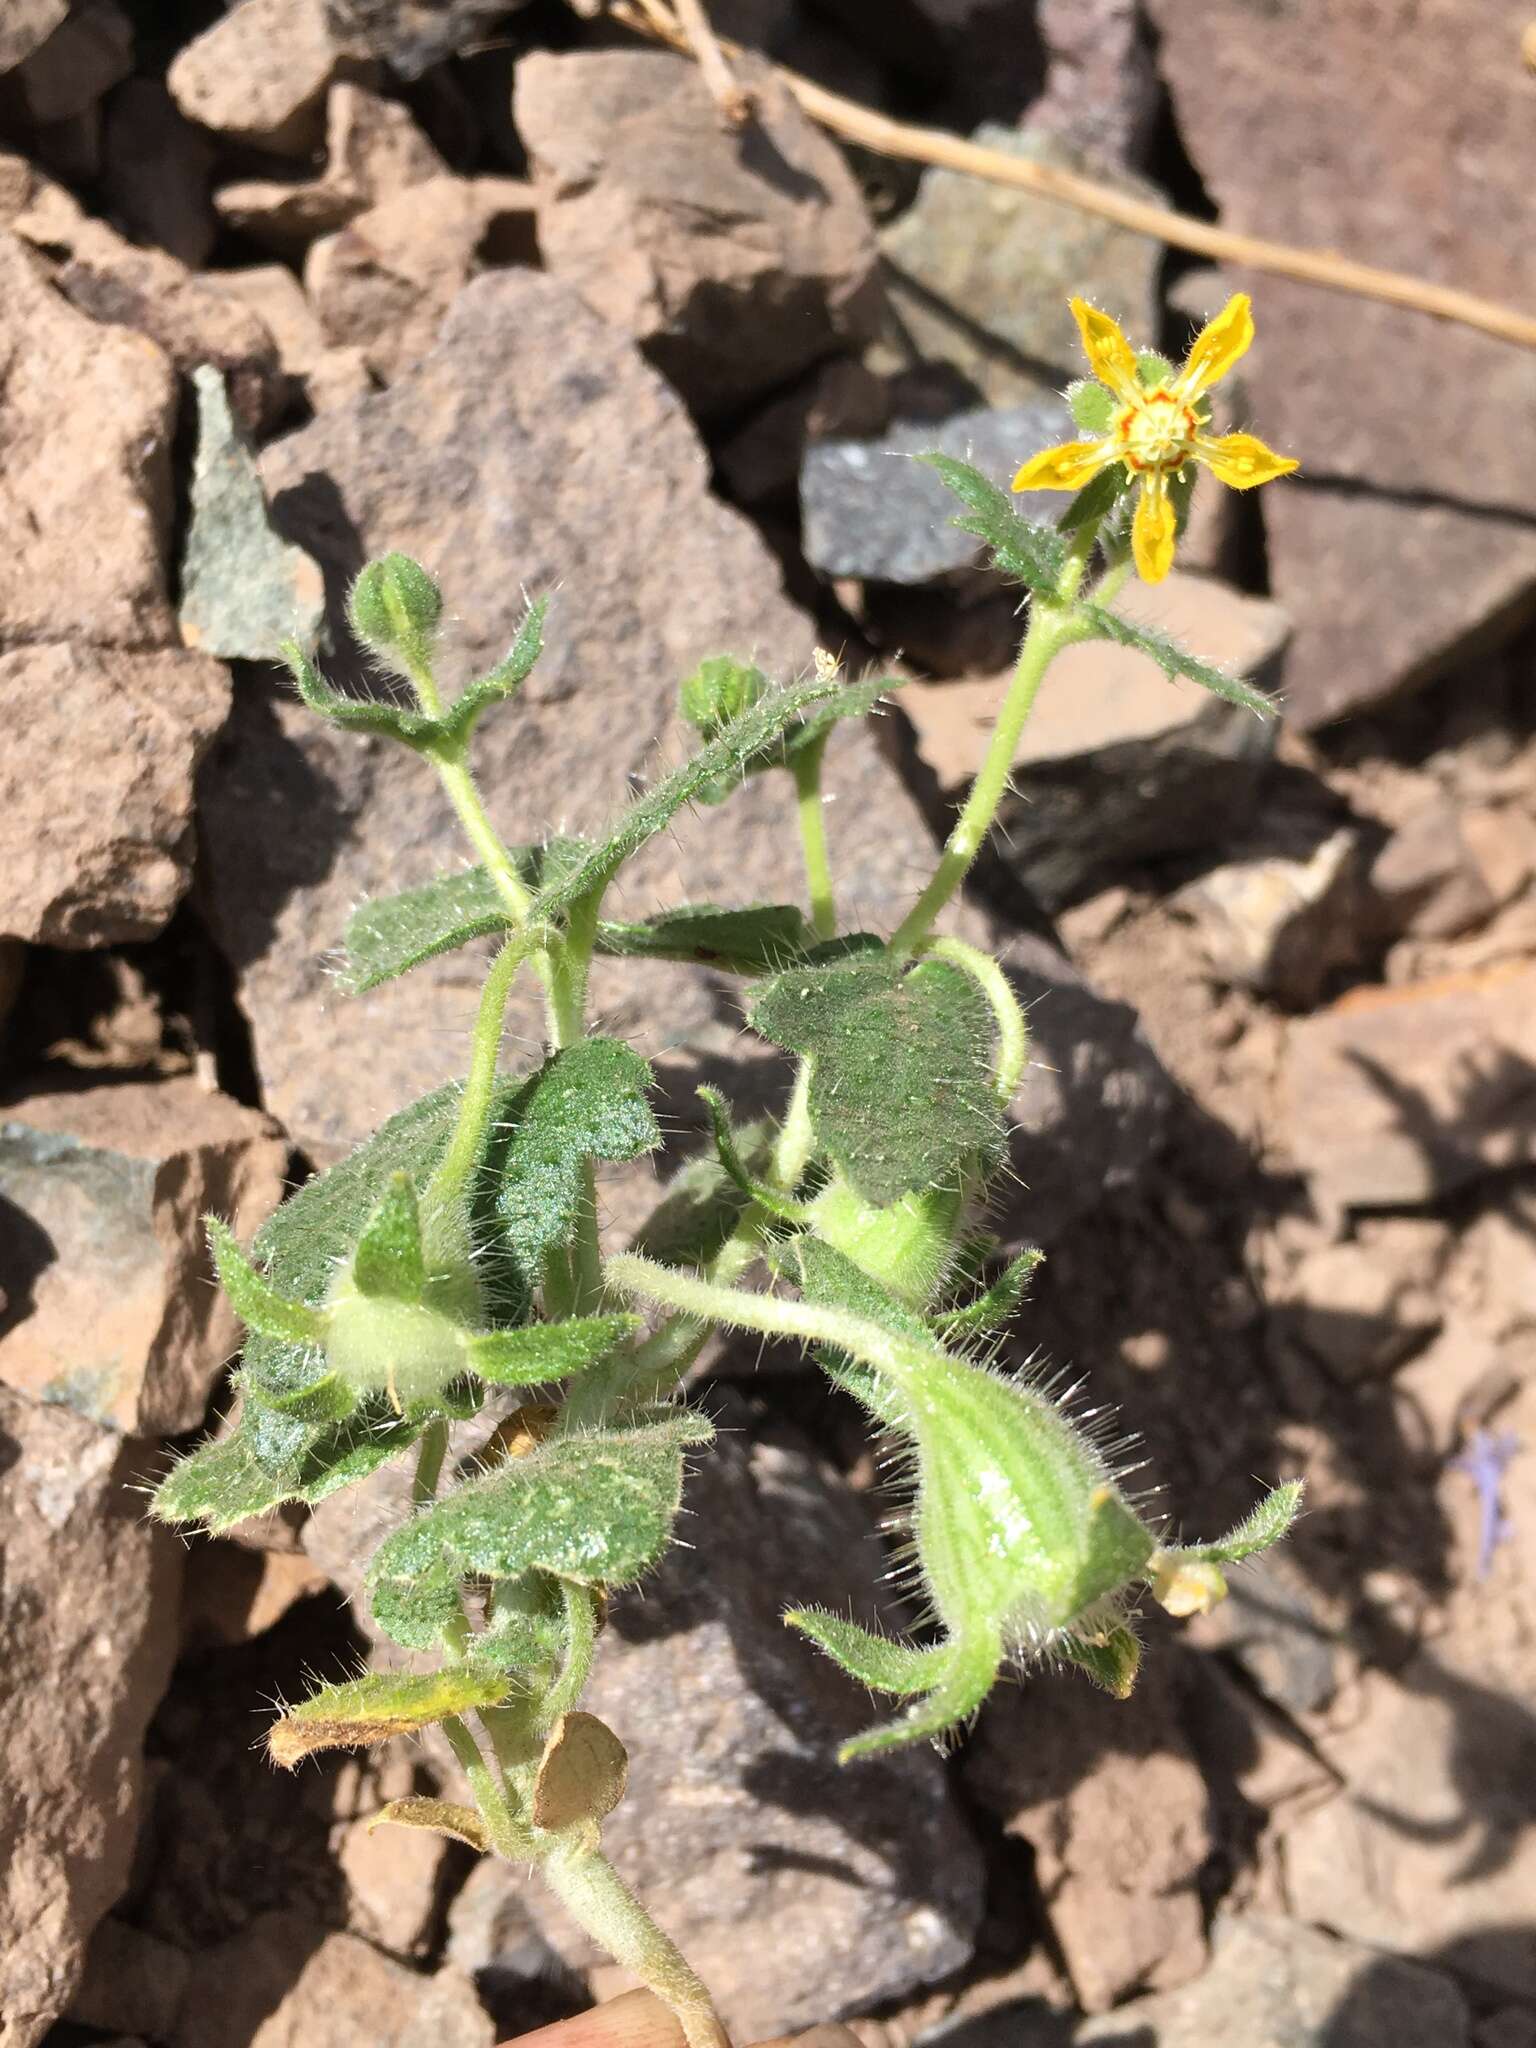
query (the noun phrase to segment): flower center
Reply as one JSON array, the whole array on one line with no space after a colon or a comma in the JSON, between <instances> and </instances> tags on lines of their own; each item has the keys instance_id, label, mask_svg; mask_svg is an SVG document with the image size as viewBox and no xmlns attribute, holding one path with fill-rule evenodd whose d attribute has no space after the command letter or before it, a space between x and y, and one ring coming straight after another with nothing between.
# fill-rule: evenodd
<instances>
[{"instance_id":1,"label":"flower center","mask_svg":"<svg viewBox=\"0 0 1536 2048\"><path fill-rule=\"evenodd\" d=\"M1134 471L1177 469L1193 454L1197 425L1192 409L1162 386L1125 406L1115 418L1114 436L1120 458Z\"/></svg>"}]
</instances>

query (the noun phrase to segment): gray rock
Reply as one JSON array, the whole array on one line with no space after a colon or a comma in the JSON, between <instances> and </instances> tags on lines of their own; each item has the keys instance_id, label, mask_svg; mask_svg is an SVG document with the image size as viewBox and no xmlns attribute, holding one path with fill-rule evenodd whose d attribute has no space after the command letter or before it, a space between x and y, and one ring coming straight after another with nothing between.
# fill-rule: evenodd
<instances>
[{"instance_id":1,"label":"gray rock","mask_svg":"<svg viewBox=\"0 0 1536 2048\"><path fill-rule=\"evenodd\" d=\"M402 79L414 82L427 71L480 41L528 0L325 0L325 15L333 35L383 61Z\"/></svg>"},{"instance_id":2,"label":"gray rock","mask_svg":"<svg viewBox=\"0 0 1536 2048\"><path fill-rule=\"evenodd\" d=\"M1138 345L1153 345L1157 339L1156 284L1162 246L1154 240L1057 202L945 168L926 171L916 204L880 232L892 318L872 359L877 367L894 368L914 358L946 361L961 371L993 406L1009 406L1058 391L1069 379L1086 373L1078 331L1067 302L1082 295L1117 317ZM1082 171L1080 154L1057 137L987 124L976 132L976 142L1051 168ZM1163 195L1146 181L1117 172L1109 182L1135 197L1161 203Z\"/></svg>"},{"instance_id":3,"label":"gray rock","mask_svg":"<svg viewBox=\"0 0 1536 2048\"><path fill-rule=\"evenodd\" d=\"M1145 655L1100 640L1068 648L1054 663L1015 758L1010 794L998 814L998 853L1048 909L1060 909L1115 881L1140 861L1214 844L1251 811L1273 742L1274 725L1189 683L1171 683ZM1134 622L1165 630L1195 653L1263 686L1270 682L1289 629L1284 613L1216 581L1175 571L1162 586L1129 585L1115 608ZM982 681L907 686L900 703L916 728L918 749L946 796L961 793L979 767L1008 679L1008 674Z\"/></svg>"},{"instance_id":4,"label":"gray rock","mask_svg":"<svg viewBox=\"0 0 1536 2048\"><path fill-rule=\"evenodd\" d=\"M1525 450L1506 424L1536 409L1536 356L1467 328L1271 277L1233 276L1253 289L1259 340L1241 371L1251 413L1239 421L1302 462L1302 474L1260 494L1273 592L1298 620L1284 675L1287 719L1309 729L1358 711L1476 654L1480 635L1505 635L1536 598L1531 527L1536 498ZM1526 82L1510 55L1519 27L1492 10L1436 4L1397 51L1390 94L1360 91L1379 63L1381 22L1368 11L1317 0L1261 8L1246 0L1150 0L1160 63L1180 132L1226 227L1344 253L1399 270L1423 272L1428 218L1462 289L1516 305L1536 303L1536 245L1507 246L1486 224L1523 204L1536 173Z\"/></svg>"},{"instance_id":5,"label":"gray rock","mask_svg":"<svg viewBox=\"0 0 1536 2048\"><path fill-rule=\"evenodd\" d=\"M0 1388L0 1535L6 1560L0 1599L0 1699L10 1760L0 1792L0 2040L6 2048L34 2048L71 2001L91 1932L127 1885L143 1792L142 1739L175 1660L179 1550L173 1539L150 1526L131 1487L142 1475L146 1450L59 1408L41 1406Z\"/></svg>"},{"instance_id":6,"label":"gray rock","mask_svg":"<svg viewBox=\"0 0 1536 2048\"><path fill-rule=\"evenodd\" d=\"M1005 488L1022 462L1041 449L1076 433L1067 407L1057 398L1036 398L1029 403L961 412L937 425L926 421L898 423L873 440L826 438L806 448L799 480L806 560L824 575L910 585L928 583L978 562L983 544L951 523L964 510L931 468L912 458L936 451L968 462ZM1065 503L1057 493L1026 493L1013 501L1022 516L1054 523Z\"/></svg>"},{"instance_id":7,"label":"gray rock","mask_svg":"<svg viewBox=\"0 0 1536 2048\"><path fill-rule=\"evenodd\" d=\"M178 648L138 653L93 646L83 639L22 646L0 653L0 710L8 740L0 764L0 854L8 879L0 907L0 930L30 941L77 949L151 937L163 928L189 884L193 847L193 781L197 764L229 711L230 681L220 663ZM71 549L65 529L29 535L28 559L56 565L67 596L45 587L25 593L35 603L60 602L59 630L66 631ZM116 567L132 567L132 536L102 535L123 550ZM102 605L94 616L105 625L129 607ZM87 530L98 533L105 522L98 513Z\"/></svg>"},{"instance_id":8,"label":"gray rock","mask_svg":"<svg viewBox=\"0 0 1536 2048\"><path fill-rule=\"evenodd\" d=\"M1455 1985L1435 1971L1288 1920L1256 1915L1217 1921L1213 1964L1201 1979L1178 1990L1140 1999L1112 2014L1088 2022L1077 2032L1075 2048L1214 2048L1345 2048L1469 2048L1469 2012Z\"/></svg>"},{"instance_id":9,"label":"gray rock","mask_svg":"<svg viewBox=\"0 0 1536 2048\"><path fill-rule=\"evenodd\" d=\"M205 365L192 373L198 408L198 440L191 481L188 519L181 566L179 622L183 641L191 647L226 660L274 661L287 639L313 653L324 612L323 580L317 564L300 549L284 543L272 528L253 455L231 414L223 376Z\"/></svg>"},{"instance_id":10,"label":"gray rock","mask_svg":"<svg viewBox=\"0 0 1536 2048\"><path fill-rule=\"evenodd\" d=\"M211 1209L247 1237L276 1206L284 1191L289 1147L269 1119L183 1076L160 1082L122 1082L33 1097L0 1108L0 1191L7 1219L0 1278L8 1303L0 1344L0 1380L34 1399L71 1409L97 1423L131 1436L175 1434L201 1425L214 1382L238 1343L239 1325L213 1279L201 1219Z\"/></svg>"},{"instance_id":11,"label":"gray rock","mask_svg":"<svg viewBox=\"0 0 1536 2048\"><path fill-rule=\"evenodd\" d=\"M633 336L696 412L720 412L791 378L823 356L871 337L880 301L876 244L857 185L837 147L811 123L767 66L744 59L738 73L755 95L755 117L738 133L723 130L696 65L665 52L614 50L526 56L517 64L513 111L530 157L543 262L600 315Z\"/></svg>"}]
</instances>

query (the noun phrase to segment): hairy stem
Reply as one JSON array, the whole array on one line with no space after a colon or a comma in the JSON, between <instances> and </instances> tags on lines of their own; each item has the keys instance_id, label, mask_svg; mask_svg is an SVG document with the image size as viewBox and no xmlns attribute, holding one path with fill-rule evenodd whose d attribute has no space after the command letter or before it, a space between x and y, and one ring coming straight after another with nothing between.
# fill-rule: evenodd
<instances>
[{"instance_id":1,"label":"hairy stem","mask_svg":"<svg viewBox=\"0 0 1536 2048\"><path fill-rule=\"evenodd\" d=\"M818 940L829 940L836 935L837 926L832 877L826 840L821 781L826 742L826 737L807 747L794 759L792 769L797 799L797 817L803 849L813 928Z\"/></svg>"},{"instance_id":2,"label":"hairy stem","mask_svg":"<svg viewBox=\"0 0 1536 2048\"><path fill-rule=\"evenodd\" d=\"M730 2041L707 1990L669 1937L658 1927L596 1846L583 1845L555 1854L542 1864L543 1876L580 1924L676 2014L689 2048L730 2048Z\"/></svg>"},{"instance_id":3,"label":"hairy stem","mask_svg":"<svg viewBox=\"0 0 1536 2048\"><path fill-rule=\"evenodd\" d=\"M412 1485L412 1507L420 1509L435 1500L448 1442L448 1426L446 1420L439 1417L426 1426L419 1441L416 1468Z\"/></svg>"},{"instance_id":4,"label":"hairy stem","mask_svg":"<svg viewBox=\"0 0 1536 2048\"><path fill-rule=\"evenodd\" d=\"M483 988L472 1037L470 1065L452 1138L430 1181L424 1205L429 1239L440 1239L462 1228L461 1208L483 1152L494 1096L506 1004L517 969L530 952L532 943L524 933L510 938L497 954ZM441 1254L458 1248L441 1243L428 1246Z\"/></svg>"},{"instance_id":5,"label":"hairy stem","mask_svg":"<svg viewBox=\"0 0 1536 2048\"><path fill-rule=\"evenodd\" d=\"M587 1587L562 1579L560 1585L567 1628L567 1649L565 1659L555 1680L545 1695L540 1708L541 1726L550 1727L575 1706L587 1682L597 1639L597 1611L594 1593Z\"/></svg>"},{"instance_id":6,"label":"hairy stem","mask_svg":"<svg viewBox=\"0 0 1536 2048\"><path fill-rule=\"evenodd\" d=\"M519 924L527 917L532 898L508 851L491 824L462 749L451 752L434 751L431 757L460 822L490 875L500 895Z\"/></svg>"},{"instance_id":7,"label":"hairy stem","mask_svg":"<svg viewBox=\"0 0 1536 2048\"><path fill-rule=\"evenodd\" d=\"M513 1857L516 1852L515 1830L506 1797L486 1762L475 1736L463 1720L455 1717L441 1722L444 1733L466 1777L493 1844L503 1856Z\"/></svg>"}]
</instances>

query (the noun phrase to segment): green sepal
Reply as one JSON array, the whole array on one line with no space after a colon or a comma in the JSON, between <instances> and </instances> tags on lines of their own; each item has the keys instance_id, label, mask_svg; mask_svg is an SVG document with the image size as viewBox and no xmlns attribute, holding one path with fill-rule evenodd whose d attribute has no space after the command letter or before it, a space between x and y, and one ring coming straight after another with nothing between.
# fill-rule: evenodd
<instances>
[{"instance_id":1,"label":"green sepal","mask_svg":"<svg viewBox=\"0 0 1536 2048\"><path fill-rule=\"evenodd\" d=\"M238 1376L239 1386L252 1404L305 1425L321 1426L343 1422L359 1407L360 1392L331 1367L322 1351L285 1346L262 1352L258 1367L244 1366Z\"/></svg>"},{"instance_id":2,"label":"green sepal","mask_svg":"<svg viewBox=\"0 0 1536 2048\"><path fill-rule=\"evenodd\" d=\"M968 516L954 518L953 525L980 538L987 545L997 569L1034 591L1054 595L1066 560L1063 538L1054 529L1027 521L1015 510L1006 493L973 467L935 451L915 458L933 467L945 484L968 508Z\"/></svg>"},{"instance_id":3,"label":"green sepal","mask_svg":"<svg viewBox=\"0 0 1536 2048\"><path fill-rule=\"evenodd\" d=\"M554 1053L518 1091L499 1120L487 1163L487 1175L496 1188L495 1209L502 1239L521 1292L506 1320L521 1320L533 1290L541 1283L546 1255L568 1242L585 1192L585 1161L623 1161L658 1148L662 1139L647 1097L654 1080L648 1061L618 1040L591 1038Z\"/></svg>"},{"instance_id":4,"label":"green sepal","mask_svg":"<svg viewBox=\"0 0 1536 2048\"><path fill-rule=\"evenodd\" d=\"M878 1206L955 1178L962 1162L996 1160L1004 1125L990 1077L994 1032L993 1013L970 977L940 960L927 960L907 971L888 956L865 956L838 966L792 969L766 983L749 1013L752 1026L774 1043L812 1060L808 1107L819 1145L861 1196Z\"/></svg>"},{"instance_id":5,"label":"green sepal","mask_svg":"<svg viewBox=\"0 0 1536 2048\"><path fill-rule=\"evenodd\" d=\"M580 899L600 892L621 866L682 809L721 781L739 780L749 764L809 708L837 695L838 683L814 677L768 692L739 717L729 722L711 742L656 785L654 789L620 813L605 841L589 849L567 874L538 891L529 914L531 923L548 924L560 921Z\"/></svg>"},{"instance_id":6,"label":"green sepal","mask_svg":"<svg viewBox=\"0 0 1536 2048\"><path fill-rule=\"evenodd\" d=\"M940 1681L951 1655L947 1645L921 1647L869 1631L827 1610L814 1608L786 1611L784 1623L806 1635L850 1676L872 1689L908 1697L929 1691Z\"/></svg>"},{"instance_id":7,"label":"green sepal","mask_svg":"<svg viewBox=\"0 0 1536 2048\"><path fill-rule=\"evenodd\" d=\"M795 1237L790 1248L803 1294L809 1302L848 1310L899 1335L930 1342L924 1321L845 1254L810 1233ZM833 1384L854 1396L882 1426L910 1435L913 1421L906 1403L892 1382L840 1351L819 1346L816 1360Z\"/></svg>"},{"instance_id":8,"label":"green sepal","mask_svg":"<svg viewBox=\"0 0 1536 2048\"><path fill-rule=\"evenodd\" d=\"M367 1222L357 1244L351 1267L351 1278L359 1294L413 1303L422 1301L426 1272L417 1196L409 1175L401 1171L391 1174L382 1197Z\"/></svg>"},{"instance_id":9,"label":"green sepal","mask_svg":"<svg viewBox=\"0 0 1536 2048\"><path fill-rule=\"evenodd\" d=\"M798 906L764 905L731 909L709 905L680 907L634 923L599 922L596 947L601 954L683 961L724 972L748 975L781 970L806 952L815 940Z\"/></svg>"},{"instance_id":10,"label":"green sepal","mask_svg":"<svg viewBox=\"0 0 1536 2048\"><path fill-rule=\"evenodd\" d=\"M1116 407L1116 399L1108 388L1092 377L1084 377L1070 383L1064 395L1076 425L1084 433L1100 439L1109 433Z\"/></svg>"},{"instance_id":11,"label":"green sepal","mask_svg":"<svg viewBox=\"0 0 1536 2048\"><path fill-rule=\"evenodd\" d=\"M1112 1486L1105 1484L1096 1490L1090 1502L1083 1556L1070 1598L1072 1613L1083 1614L1106 1596L1120 1592L1138 1578L1157 1546L1153 1532L1126 1504Z\"/></svg>"},{"instance_id":12,"label":"green sepal","mask_svg":"<svg viewBox=\"0 0 1536 2048\"><path fill-rule=\"evenodd\" d=\"M692 1411L668 1411L662 1418L627 1429L552 1438L482 1478L470 1482L388 1538L369 1569L370 1583L440 1570L445 1559L462 1571L505 1580L539 1569L588 1585L627 1585L637 1580L665 1549L681 1499L684 1449L709 1440L712 1425Z\"/></svg>"},{"instance_id":13,"label":"green sepal","mask_svg":"<svg viewBox=\"0 0 1536 2048\"><path fill-rule=\"evenodd\" d=\"M1137 352L1136 361L1138 378L1144 389L1151 391L1172 381L1175 374L1174 367L1170 360L1158 351L1147 349Z\"/></svg>"},{"instance_id":14,"label":"green sepal","mask_svg":"<svg viewBox=\"0 0 1536 2048\"><path fill-rule=\"evenodd\" d=\"M742 662L730 656L714 656L706 658L680 686L678 704L680 714L707 742L717 737L731 722L752 708L772 686L764 673L753 664Z\"/></svg>"},{"instance_id":15,"label":"green sepal","mask_svg":"<svg viewBox=\"0 0 1536 2048\"><path fill-rule=\"evenodd\" d=\"M1062 532L1074 533L1083 526L1104 519L1114 508L1117 502L1131 487L1132 479L1118 461L1103 469L1075 494L1057 524Z\"/></svg>"},{"instance_id":16,"label":"green sepal","mask_svg":"<svg viewBox=\"0 0 1536 2048\"><path fill-rule=\"evenodd\" d=\"M458 1663L430 1673L372 1672L354 1680L322 1686L312 1696L286 1711L268 1732L268 1748L274 1762L291 1769L306 1756L325 1749L372 1746L481 1707L493 1706L505 1695L507 1684L501 1675Z\"/></svg>"},{"instance_id":17,"label":"green sepal","mask_svg":"<svg viewBox=\"0 0 1536 2048\"><path fill-rule=\"evenodd\" d=\"M1184 677L1224 699L1266 718L1277 715L1278 703L1240 679L1195 658L1165 634L1133 624L1119 615L1085 600L1077 605L1077 617L1092 630L1088 637L1103 638L1146 654L1172 679Z\"/></svg>"},{"instance_id":18,"label":"green sepal","mask_svg":"<svg viewBox=\"0 0 1536 2048\"><path fill-rule=\"evenodd\" d=\"M1162 1547L1158 1556L1204 1563L1222 1564L1238 1562L1272 1546L1286 1535L1299 1512L1303 1495L1303 1481L1292 1481L1270 1490L1247 1516L1224 1536L1210 1543Z\"/></svg>"},{"instance_id":19,"label":"green sepal","mask_svg":"<svg viewBox=\"0 0 1536 2048\"><path fill-rule=\"evenodd\" d=\"M467 1358L471 1369L483 1379L502 1386L525 1387L557 1381L599 1362L642 1326L640 1318L626 1314L605 1314L493 1332L468 1339Z\"/></svg>"},{"instance_id":20,"label":"green sepal","mask_svg":"<svg viewBox=\"0 0 1536 2048\"><path fill-rule=\"evenodd\" d=\"M1175 538L1181 538L1186 531L1199 474L1197 466L1193 461L1188 461L1182 470L1174 472L1167 480L1168 498L1175 511Z\"/></svg>"},{"instance_id":21,"label":"green sepal","mask_svg":"<svg viewBox=\"0 0 1536 2048\"><path fill-rule=\"evenodd\" d=\"M247 1260L232 1232L219 1218L209 1215L203 1219L219 1280L237 1314L249 1330L295 1345L316 1346L324 1342L325 1318L313 1305L289 1299Z\"/></svg>"},{"instance_id":22,"label":"green sepal","mask_svg":"<svg viewBox=\"0 0 1536 2048\"><path fill-rule=\"evenodd\" d=\"M1065 1633L1053 1641L1053 1652L1085 1673L1100 1688L1119 1700L1128 1699L1133 1691L1140 1664L1141 1646L1133 1630L1123 1625L1117 1625L1093 1636Z\"/></svg>"},{"instance_id":23,"label":"green sepal","mask_svg":"<svg viewBox=\"0 0 1536 2048\"><path fill-rule=\"evenodd\" d=\"M1012 1260L1002 1274L981 1294L964 1306L937 1314L931 1319L934 1331L948 1341L989 1334L1003 1327L1018 1310L1033 1274L1046 1255L1038 1248L1029 1247Z\"/></svg>"}]
</instances>

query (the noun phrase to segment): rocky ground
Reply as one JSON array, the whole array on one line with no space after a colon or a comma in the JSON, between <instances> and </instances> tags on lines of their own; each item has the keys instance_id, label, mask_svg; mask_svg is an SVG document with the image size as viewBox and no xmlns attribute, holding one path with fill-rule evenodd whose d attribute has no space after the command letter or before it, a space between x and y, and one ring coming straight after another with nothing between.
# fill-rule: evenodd
<instances>
[{"instance_id":1,"label":"rocky ground","mask_svg":"<svg viewBox=\"0 0 1536 2048\"><path fill-rule=\"evenodd\" d=\"M692 1482L702 1540L613 1615L595 1692L638 1760L612 1844L747 2039L845 2016L869 2048L1534 2048L1536 2022L1536 515L1528 452L1536 359L1456 327L1273 279L1224 278L1155 243L1011 190L838 148L758 61L749 128L725 132L692 65L545 0L8 0L0 15L0 1018L0 1744L0 2045L137 2048L481 2048L611 1989L611 1976L520 1873L366 1818L441 1769L430 1749L274 1778L252 1746L263 1702L364 1653L342 1602L368 1503L183 1545L144 1524L138 1488L217 1406L236 1330L209 1284L196 1218L213 1207L249 1232L291 1183L458 1066L475 976L458 955L340 1014L326 955L360 892L427 876L457 850L416 764L316 725L270 665L282 633L335 630L340 592L369 552L403 547L443 575L465 663L502 649L527 590L558 589L548 652L520 711L486 727L486 786L514 836L593 822L669 749L674 685L704 653L736 650L787 673L821 640L910 675L896 709L831 755L833 852L862 921L893 923L979 747L1015 622L905 451L944 444L1003 472L1061 432L1075 290L1174 352L1235 282L1255 289L1261 335L1227 407L1304 462L1300 480L1200 508L1176 579L1135 601L1198 649L1284 690L1287 716L1271 733L1105 646L1073 651L1027 740L1003 830L963 914L1030 996L1037 1057L1020 1100L1007 1236L1048 1253L1019 1337L1120 1406L1187 1527L1224 1527L1263 1480L1305 1475L1310 1511L1283 1553L1198 1624L1152 1629L1144 1687L1124 1706L1052 1676L1001 1693L958 1752L837 1774L829 1753L867 1704L778 1626L779 1593L871 1608L886 1564L863 1429L790 1354L721 1353L705 1390L727 1446ZM1287 0L714 0L717 26L840 93L1262 233L1337 248L1530 307L1536 247L1520 230L1536 170L1517 6ZM611 962L598 1001L686 1109L701 1075L768 1100L779 1075L746 1059L727 985ZM781 898L799 885L775 790L762 783L650 850L631 900Z\"/></svg>"}]
</instances>

